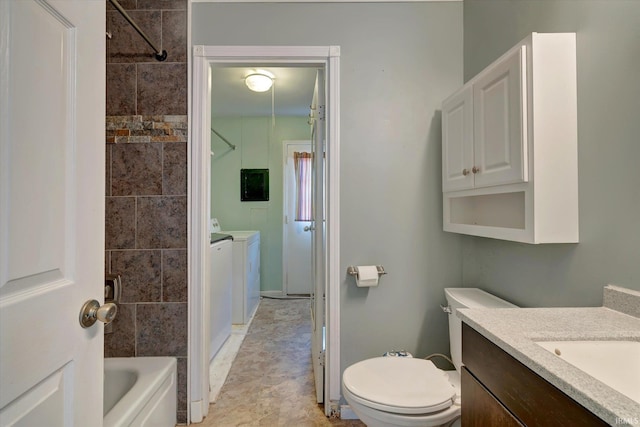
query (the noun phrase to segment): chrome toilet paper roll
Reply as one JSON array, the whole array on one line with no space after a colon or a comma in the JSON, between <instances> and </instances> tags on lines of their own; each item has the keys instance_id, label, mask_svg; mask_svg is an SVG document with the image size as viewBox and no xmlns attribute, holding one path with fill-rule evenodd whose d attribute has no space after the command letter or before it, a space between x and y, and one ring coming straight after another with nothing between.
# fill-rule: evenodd
<instances>
[{"instance_id":1,"label":"chrome toilet paper roll","mask_svg":"<svg viewBox=\"0 0 640 427\"><path fill-rule=\"evenodd\" d=\"M379 277L378 270L376 266L355 266L358 273L356 277L356 285L359 287L373 287L378 286Z\"/></svg>"}]
</instances>

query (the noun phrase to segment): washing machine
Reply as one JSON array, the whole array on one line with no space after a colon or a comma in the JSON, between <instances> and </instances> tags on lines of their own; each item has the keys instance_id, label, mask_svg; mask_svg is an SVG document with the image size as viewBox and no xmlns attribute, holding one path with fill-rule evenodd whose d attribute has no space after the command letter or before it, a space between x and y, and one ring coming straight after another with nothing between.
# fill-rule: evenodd
<instances>
[{"instance_id":1,"label":"washing machine","mask_svg":"<svg viewBox=\"0 0 640 427\"><path fill-rule=\"evenodd\" d=\"M225 230L223 233L233 236L232 264L233 278L231 311L233 324L247 324L257 309L260 298L260 230ZM217 219L212 218L212 231L220 232L221 228Z\"/></svg>"},{"instance_id":2,"label":"washing machine","mask_svg":"<svg viewBox=\"0 0 640 427\"><path fill-rule=\"evenodd\" d=\"M214 357L231 333L232 317L233 267L233 242L231 234L211 233L209 260L209 272L210 276L206 279L205 298L207 302L205 306L208 313L209 324L205 326L205 331L209 337L209 347L208 356L210 360Z\"/></svg>"}]
</instances>

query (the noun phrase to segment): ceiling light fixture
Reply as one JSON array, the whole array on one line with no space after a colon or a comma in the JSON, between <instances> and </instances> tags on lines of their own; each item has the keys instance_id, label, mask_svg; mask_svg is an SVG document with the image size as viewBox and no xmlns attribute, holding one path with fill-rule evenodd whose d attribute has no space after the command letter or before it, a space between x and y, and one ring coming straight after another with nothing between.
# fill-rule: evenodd
<instances>
[{"instance_id":1,"label":"ceiling light fixture","mask_svg":"<svg viewBox=\"0 0 640 427\"><path fill-rule=\"evenodd\" d=\"M257 92L264 92L268 90L272 87L274 77L273 74L263 70L257 70L250 74L245 77L245 83L250 90Z\"/></svg>"}]
</instances>

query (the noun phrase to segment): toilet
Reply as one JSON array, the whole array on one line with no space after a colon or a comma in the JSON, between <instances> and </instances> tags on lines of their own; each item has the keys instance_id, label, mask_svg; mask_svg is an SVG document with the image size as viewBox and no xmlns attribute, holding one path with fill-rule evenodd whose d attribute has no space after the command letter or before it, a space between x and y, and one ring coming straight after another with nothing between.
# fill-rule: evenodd
<instances>
[{"instance_id":1,"label":"toilet","mask_svg":"<svg viewBox=\"0 0 640 427\"><path fill-rule=\"evenodd\" d=\"M353 411L368 427L390 427L395 426L412 427L451 426L459 421L461 409L460 376L462 339L461 332L461 320L455 315L458 308L516 308L516 306L477 288L446 288L445 293L448 305L444 310L449 313L450 350L455 370L445 371L438 368L429 360L407 357L377 357L358 362L348 367L343 373L342 382L343 395Z\"/></svg>"}]
</instances>

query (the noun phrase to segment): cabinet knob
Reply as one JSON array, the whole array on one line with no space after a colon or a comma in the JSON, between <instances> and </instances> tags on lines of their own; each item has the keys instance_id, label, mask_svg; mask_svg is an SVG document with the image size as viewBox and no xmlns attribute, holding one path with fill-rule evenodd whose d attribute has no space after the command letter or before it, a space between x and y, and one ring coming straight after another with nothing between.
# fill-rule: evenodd
<instances>
[{"instance_id":1,"label":"cabinet knob","mask_svg":"<svg viewBox=\"0 0 640 427\"><path fill-rule=\"evenodd\" d=\"M463 176L465 176L469 175L470 171L468 169L464 168L462 171Z\"/></svg>"},{"instance_id":2,"label":"cabinet knob","mask_svg":"<svg viewBox=\"0 0 640 427\"><path fill-rule=\"evenodd\" d=\"M472 172L475 174L480 172L480 168L479 168L475 166L472 168Z\"/></svg>"}]
</instances>

